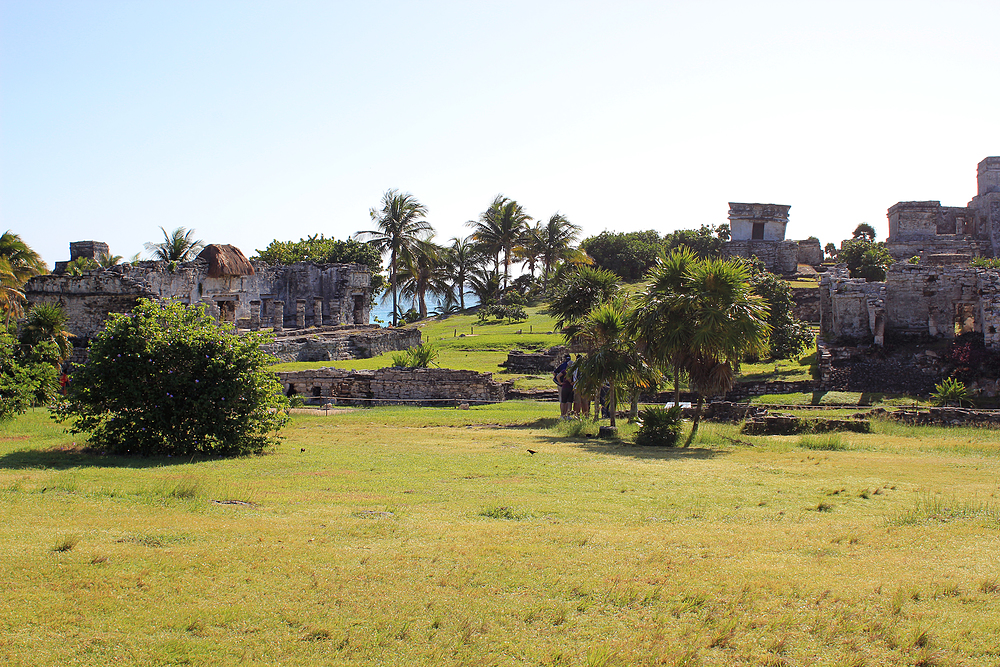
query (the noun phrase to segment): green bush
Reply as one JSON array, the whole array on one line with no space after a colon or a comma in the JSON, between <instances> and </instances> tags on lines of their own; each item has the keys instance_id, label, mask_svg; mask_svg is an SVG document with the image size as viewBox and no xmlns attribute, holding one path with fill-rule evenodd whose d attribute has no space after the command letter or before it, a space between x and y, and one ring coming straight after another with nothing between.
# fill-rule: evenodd
<instances>
[{"instance_id":1,"label":"green bush","mask_svg":"<svg viewBox=\"0 0 1000 667\"><path fill-rule=\"evenodd\" d=\"M668 409L662 408L647 408L641 411L638 416L640 427L636 436L636 444L642 446L669 447L675 446L680 437L682 426L681 408L676 406Z\"/></svg>"},{"instance_id":2,"label":"green bush","mask_svg":"<svg viewBox=\"0 0 1000 667\"><path fill-rule=\"evenodd\" d=\"M931 393L932 403L936 406L947 406L952 405L961 407L963 405L970 405L971 403L969 391L964 383L954 378L946 378L940 383L935 386L935 391Z\"/></svg>"},{"instance_id":3,"label":"green bush","mask_svg":"<svg viewBox=\"0 0 1000 667\"><path fill-rule=\"evenodd\" d=\"M91 342L87 363L74 372L66 401L58 407L56 418L71 423L71 433L87 433L92 447L114 454L166 455L241 455L263 451L277 443L277 431L287 422L287 403L276 375L269 368L272 359L259 348L266 336L259 334L237 335L230 325L220 325L205 312L205 304L193 306L140 300L132 313L115 314Z\"/></svg>"}]
</instances>

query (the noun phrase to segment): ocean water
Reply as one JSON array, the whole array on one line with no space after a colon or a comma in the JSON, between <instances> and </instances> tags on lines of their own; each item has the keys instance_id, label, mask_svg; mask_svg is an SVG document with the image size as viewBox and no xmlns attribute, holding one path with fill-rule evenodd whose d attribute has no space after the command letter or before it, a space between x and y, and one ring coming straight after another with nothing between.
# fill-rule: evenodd
<instances>
[{"instance_id":1,"label":"ocean water","mask_svg":"<svg viewBox=\"0 0 1000 667\"><path fill-rule=\"evenodd\" d=\"M391 324L392 320L392 300L391 293L385 295L371 310L371 322L375 324L375 318L379 318L382 322L383 326ZM443 299L437 295L427 295L427 302L428 313L439 310L442 307ZM400 308L404 313L411 307L417 310L417 302L400 296L399 301ZM479 304L478 300L474 295L466 293L465 298L466 309Z\"/></svg>"}]
</instances>

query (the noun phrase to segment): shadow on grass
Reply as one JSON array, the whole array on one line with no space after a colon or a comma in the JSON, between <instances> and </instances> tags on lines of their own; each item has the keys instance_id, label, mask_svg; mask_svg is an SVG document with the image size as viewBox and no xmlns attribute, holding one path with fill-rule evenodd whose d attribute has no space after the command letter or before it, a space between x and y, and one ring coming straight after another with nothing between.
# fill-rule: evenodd
<instances>
[{"instance_id":1,"label":"shadow on grass","mask_svg":"<svg viewBox=\"0 0 1000 667\"><path fill-rule=\"evenodd\" d=\"M711 459L725 454L728 452L698 447L685 448L679 447L642 447L617 441L601 440L594 438L578 443L579 448L591 453L597 453L628 457L643 460L702 460ZM558 441L558 438L552 438L553 441Z\"/></svg>"},{"instance_id":2,"label":"shadow on grass","mask_svg":"<svg viewBox=\"0 0 1000 667\"><path fill-rule=\"evenodd\" d=\"M29 469L64 469L80 467L121 468L140 469L185 464L206 460L214 460L207 457L146 457L138 456L132 457L103 455L70 448L49 448L51 449L21 450L0 456L0 469L18 470Z\"/></svg>"}]
</instances>

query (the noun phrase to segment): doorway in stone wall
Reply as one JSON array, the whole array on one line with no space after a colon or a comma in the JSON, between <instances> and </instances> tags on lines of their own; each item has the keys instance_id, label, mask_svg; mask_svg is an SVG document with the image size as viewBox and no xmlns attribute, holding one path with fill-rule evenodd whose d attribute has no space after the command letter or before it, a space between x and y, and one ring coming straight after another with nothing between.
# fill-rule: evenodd
<instances>
[{"instance_id":1,"label":"doorway in stone wall","mask_svg":"<svg viewBox=\"0 0 1000 667\"><path fill-rule=\"evenodd\" d=\"M364 310L364 297L361 295L355 295L353 298L353 318L354 324L366 324L363 320Z\"/></svg>"},{"instance_id":2,"label":"doorway in stone wall","mask_svg":"<svg viewBox=\"0 0 1000 667\"><path fill-rule=\"evenodd\" d=\"M955 305L955 315L954 330L956 336L977 331L975 318L976 304L965 302L957 302Z\"/></svg>"}]
</instances>

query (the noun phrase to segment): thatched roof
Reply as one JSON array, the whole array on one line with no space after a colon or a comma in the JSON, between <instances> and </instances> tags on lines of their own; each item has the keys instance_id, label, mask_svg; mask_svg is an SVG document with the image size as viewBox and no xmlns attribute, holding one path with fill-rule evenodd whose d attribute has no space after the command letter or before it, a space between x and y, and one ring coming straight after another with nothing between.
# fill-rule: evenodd
<instances>
[{"instance_id":1,"label":"thatched roof","mask_svg":"<svg viewBox=\"0 0 1000 667\"><path fill-rule=\"evenodd\" d=\"M255 271L252 265L238 248L232 245L209 244L197 257L207 261L209 265L208 276L214 278L253 275Z\"/></svg>"}]
</instances>

